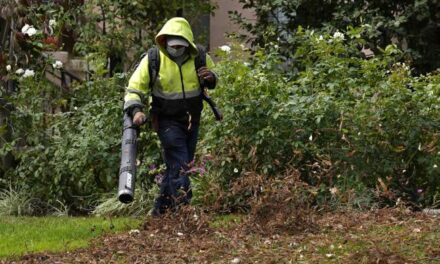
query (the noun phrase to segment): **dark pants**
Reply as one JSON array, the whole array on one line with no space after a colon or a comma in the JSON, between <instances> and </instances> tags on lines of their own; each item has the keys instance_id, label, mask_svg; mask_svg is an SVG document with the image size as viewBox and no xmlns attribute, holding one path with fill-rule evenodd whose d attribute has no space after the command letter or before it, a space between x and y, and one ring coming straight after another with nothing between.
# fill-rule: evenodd
<instances>
[{"instance_id":1,"label":"dark pants","mask_svg":"<svg viewBox=\"0 0 440 264\"><path fill-rule=\"evenodd\" d=\"M190 130L188 130L187 124L182 123L172 120L161 118L159 120L159 128L158 133L164 153L164 157L166 164L166 169L164 177L160 185L160 191L159 195L156 199L154 208L157 213L163 213L168 209L173 209L180 204L189 204L192 197L192 193L190 185L190 180L186 172L189 163L193 160L197 141L199 127L198 124L193 124Z\"/></svg>"}]
</instances>

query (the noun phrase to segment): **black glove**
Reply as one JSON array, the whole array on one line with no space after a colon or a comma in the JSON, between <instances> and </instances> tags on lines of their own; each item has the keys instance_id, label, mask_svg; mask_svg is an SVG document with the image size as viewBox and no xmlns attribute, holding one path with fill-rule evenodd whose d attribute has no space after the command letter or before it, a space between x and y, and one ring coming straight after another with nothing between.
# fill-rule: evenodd
<instances>
[{"instance_id":1,"label":"black glove","mask_svg":"<svg viewBox=\"0 0 440 264\"><path fill-rule=\"evenodd\" d=\"M211 89L215 87L216 82L216 78L215 74L206 67L202 67L198 69L197 73L200 82L203 87L206 87Z\"/></svg>"}]
</instances>

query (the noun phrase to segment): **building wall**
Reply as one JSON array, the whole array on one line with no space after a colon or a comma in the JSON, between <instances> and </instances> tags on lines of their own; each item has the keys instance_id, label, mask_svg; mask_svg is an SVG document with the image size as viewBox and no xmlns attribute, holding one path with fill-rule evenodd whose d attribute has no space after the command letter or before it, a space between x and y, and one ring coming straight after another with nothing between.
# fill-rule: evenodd
<instances>
[{"instance_id":1,"label":"building wall","mask_svg":"<svg viewBox=\"0 0 440 264\"><path fill-rule=\"evenodd\" d=\"M215 14L211 15L210 24L210 46L211 50L223 45L227 44L228 41L226 37L226 33L238 32L242 32L237 25L234 24L229 18L228 11L237 11L242 13L244 17L255 21L256 17L254 13L248 9L243 9L241 3L237 0L212 0L218 7L214 10Z\"/></svg>"}]
</instances>

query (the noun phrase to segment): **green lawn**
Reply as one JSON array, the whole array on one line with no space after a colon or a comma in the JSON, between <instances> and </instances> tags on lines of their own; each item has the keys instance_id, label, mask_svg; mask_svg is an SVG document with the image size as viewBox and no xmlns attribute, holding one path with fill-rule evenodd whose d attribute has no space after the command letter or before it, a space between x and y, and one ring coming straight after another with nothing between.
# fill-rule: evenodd
<instances>
[{"instance_id":1,"label":"green lawn","mask_svg":"<svg viewBox=\"0 0 440 264\"><path fill-rule=\"evenodd\" d=\"M49 251L53 252L58 251L64 251L87 246L89 240L102 234L138 228L142 220L131 218L117 218L87 217L0 217L0 259L17 257L30 252Z\"/></svg>"}]
</instances>

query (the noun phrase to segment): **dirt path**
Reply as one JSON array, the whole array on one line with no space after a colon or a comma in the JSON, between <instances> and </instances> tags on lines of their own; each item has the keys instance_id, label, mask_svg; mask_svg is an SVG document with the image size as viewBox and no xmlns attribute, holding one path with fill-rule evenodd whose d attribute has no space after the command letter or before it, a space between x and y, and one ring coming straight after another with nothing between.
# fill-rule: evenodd
<instances>
[{"instance_id":1,"label":"dirt path","mask_svg":"<svg viewBox=\"0 0 440 264\"><path fill-rule=\"evenodd\" d=\"M183 214L170 216L160 219L148 219L139 230L104 237L94 240L89 248L63 253L40 253L25 256L18 261L5 261L1 263L390 263L440 263L440 217L421 213L411 213L404 210L387 209L365 212L336 212L321 214L316 213L309 215L306 222L288 223L284 226L276 221L257 222L251 217L242 218L240 223L232 221L218 221L209 216L198 213L192 210Z\"/></svg>"}]
</instances>

